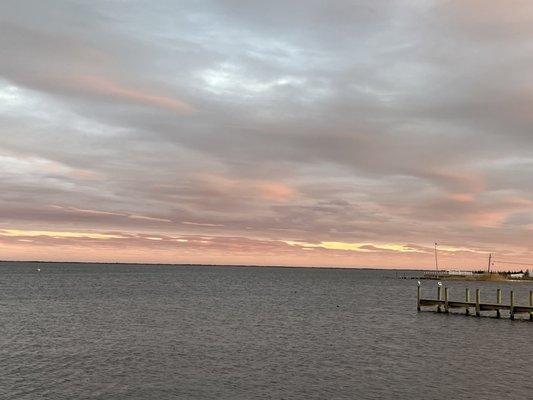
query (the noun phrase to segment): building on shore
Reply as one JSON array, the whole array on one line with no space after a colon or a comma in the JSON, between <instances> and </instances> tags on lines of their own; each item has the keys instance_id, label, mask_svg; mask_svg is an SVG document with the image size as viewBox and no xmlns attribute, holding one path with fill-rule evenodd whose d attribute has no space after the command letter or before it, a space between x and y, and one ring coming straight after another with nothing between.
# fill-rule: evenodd
<instances>
[{"instance_id":1,"label":"building on shore","mask_svg":"<svg viewBox=\"0 0 533 400\"><path fill-rule=\"evenodd\" d=\"M474 275L474 271L454 270L442 270L438 271L428 271L423 274L426 276L470 276Z\"/></svg>"}]
</instances>

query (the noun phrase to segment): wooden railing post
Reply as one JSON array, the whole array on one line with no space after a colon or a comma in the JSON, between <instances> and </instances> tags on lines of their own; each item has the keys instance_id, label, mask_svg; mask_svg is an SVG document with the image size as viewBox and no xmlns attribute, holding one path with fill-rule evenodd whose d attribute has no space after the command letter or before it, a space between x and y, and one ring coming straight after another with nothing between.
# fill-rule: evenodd
<instances>
[{"instance_id":1,"label":"wooden railing post","mask_svg":"<svg viewBox=\"0 0 533 400\"><path fill-rule=\"evenodd\" d=\"M529 293L529 306L532 307L533 307L533 290L530 290ZM529 320L532 321L533 321L533 312L530 311L529 314Z\"/></svg>"},{"instance_id":2,"label":"wooden railing post","mask_svg":"<svg viewBox=\"0 0 533 400\"><path fill-rule=\"evenodd\" d=\"M449 313L448 296L448 287L445 287L444 290L444 309L445 313Z\"/></svg>"},{"instance_id":3,"label":"wooden railing post","mask_svg":"<svg viewBox=\"0 0 533 400\"><path fill-rule=\"evenodd\" d=\"M441 288L440 284L437 288L437 300L440 301L441 299ZM440 302L437 306L437 312L441 313L441 307Z\"/></svg>"},{"instance_id":4,"label":"wooden railing post","mask_svg":"<svg viewBox=\"0 0 533 400\"><path fill-rule=\"evenodd\" d=\"M465 302L468 303L470 303L470 292L469 288L466 288L465 293ZM470 313L469 304L467 304L466 307L466 315L470 315Z\"/></svg>"},{"instance_id":5,"label":"wooden railing post","mask_svg":"<svg viewBox=\"0 0 533 400\"><path fill-rule=\"evenodd\" d=\"M497 291L497 297L496 301L498 305L501 304L502 300L502 294L501 289L498 288ZM499 318L500 318L501 315L499 307L496 311L496 317Z\"/></svg>"},{"instance_id":6,"label":"wooden railing post","mask_svg":"<svg viewBox=\"0 0 533 400\"><path fill-rule=\"evenodd\" d=\"M417 290L417 311L421 311L420 301L421 297L421 288L420 283L418 283Z\"/></svg>"},{"instance_id":7,"label":"wooden railing post","mask_svg":"<svg viewBox=\"0 0 533 400\"><path fill-rule=\"evenodd\" d=\"M511 290L510 293L510 319L513 320L514 320L514 291Z\"/></svg>"},{"instance_id":8,"label":"wooden railing post","mask_svg":"<svg viewBox=\"0 0 533 400\"><path fill-rule=\"evenodd\" d=\"M480 289L476 289L476 316L479 317L480 315Z\"/></svg>"}]
</instances>

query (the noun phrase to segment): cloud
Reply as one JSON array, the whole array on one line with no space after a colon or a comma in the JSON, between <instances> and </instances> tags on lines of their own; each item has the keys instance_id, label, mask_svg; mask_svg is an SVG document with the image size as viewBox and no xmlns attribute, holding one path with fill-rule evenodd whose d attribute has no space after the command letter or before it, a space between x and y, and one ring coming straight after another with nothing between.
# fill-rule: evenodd
<instances>
[{"instance_id":1,"label":"cloud","mask_svg":"<svg viewBox=\"0 0 533 400\"><path fill-rule=\"evenodd\" d=\"M211 1L157 2L147 9L142 2L44 2L6 0L0 6L0 163L0 229L52 232L136 232L127 238L130 260L149 247L157 258L216 262L217 256L226 261L282 260L296 264L318 262L348 265L431 265L429 245L436 240L453 248L469 249L452 256L475 264L482 253L496 249L511 256L529 258L532 235L533 163L531 125L531 25L532 7L526 2L356 2L275 2ZM73 243L79 248L68 256L90 255L82 249L103 244L94 238L4 237L18 256L25 245L49 259L61 256L53 249L60 243ZM352 259L353 251L323 247L357 245L364 258ZM109 250L125 245L122 238L104 242ZM309 243L313 246L290 246L288 242ZM385 247L390 243L412 251ZM202 242L205 234L218 239ZM174 242L183 235L188 242Z\"/></svg>"},{"instance_id":2,"label":"cloud","mask_svg":"<svg viewBox=\"0 0 533 400\"><path fill-rule=\"evenodd\" d=\"M104 77L90 76L82 76L75 79L75 85L78 81L81 87L86 90L114 98L130 100L134 102L166 108L184 113L190 113L194 111L193 107L182 101L169 97L147 93L138 90L125 87L118 84Z\"/></svg>"}]
</instances>

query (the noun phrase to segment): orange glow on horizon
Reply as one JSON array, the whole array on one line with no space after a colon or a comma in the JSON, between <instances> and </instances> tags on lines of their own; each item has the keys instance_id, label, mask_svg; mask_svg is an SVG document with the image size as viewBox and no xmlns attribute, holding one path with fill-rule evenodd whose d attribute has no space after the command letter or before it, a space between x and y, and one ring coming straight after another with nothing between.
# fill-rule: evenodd
<instances>
[{"instance_id":1,"label":"orange glow on horizon","mask_svg":"<svg viewBox=\"0 0 533 400\"><path fill-rule=\"evenodd\" d=\"M433 268L433 254L431 246L421 247L396 243L355 243L328 241L313 243L285 240L269 240L238 237L194 235L160 235L152 233L75 231L59 231L12 229L2 229L0 235L4 259L74 261L164 263L231 264L342 267ZM439 249L439 260L442 268L480 268L485 264L486 251L460 247L441 245Z\"/></svg>"},{"instance_id":2,"label":"orange glow on horizon","mask_svg":"<svg viewBox=\"0 0 533 400\"><path fill-rule=\"evenodd\" d=\"M82 238L101 239L105 239L122 238L123 236L112 234L85 232L54 231L27 230L9 229L0 229L0 236L13 237L32 237L47 236L53 238Z\"/></svg>"}]
</instances>

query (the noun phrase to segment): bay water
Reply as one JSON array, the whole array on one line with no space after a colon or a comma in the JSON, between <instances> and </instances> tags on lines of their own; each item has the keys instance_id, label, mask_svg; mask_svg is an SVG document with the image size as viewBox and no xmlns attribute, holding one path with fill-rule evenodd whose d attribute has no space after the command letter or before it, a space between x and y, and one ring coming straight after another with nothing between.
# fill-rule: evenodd
<instances>
[{"instance_id":1,"label":"bay water","mask_svg":"<svg viewBox=\"0 0 533 400\"><path fill-rule=\"evenodd\" d=\"M533 397L533 322L486 317L481 318L416 311L416 280L408 279L421 273L408 271L345 269L49 263L5 263L0 263L0 399L376 399L525 399ZM452 299L463 300L464 287L481 288L483 300L494 300L497 287L503 288L505 303L510 289L515 289L517 304L526 304L533 285L525 283L447 282ZM436 282L422 281L423 296L436 296Z\"/></svg>"}]
</instances>

